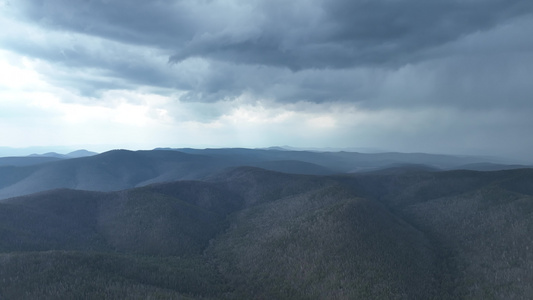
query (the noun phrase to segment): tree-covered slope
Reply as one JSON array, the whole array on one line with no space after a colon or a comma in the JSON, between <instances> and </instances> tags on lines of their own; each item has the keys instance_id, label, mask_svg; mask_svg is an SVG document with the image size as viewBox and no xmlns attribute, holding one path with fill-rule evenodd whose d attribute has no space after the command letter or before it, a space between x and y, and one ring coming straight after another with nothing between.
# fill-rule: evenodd
<instances>
[{"instance_id":1,"label":"tree-covered slope","mask_svg":"<svg viewBox=\"0 0 533 300\"><path fill-rule=\"evenodd\" d=\"M224 293L228 287L214 267L202 254L211 239L227 227L226 215L241 206L242 201L239 196L208 183L183 181L149 186L125 191L108 193L68 190L57 190L6 200L0 206L0 299L70 299L76 298L105 299L167 299L210 298Z\"/></svg>"},{"instance_id":2,"label":"tree-covered slope","mask_svg":"<svg viewBox=\"0 0 533 300\"><path fill-rule=\"evenodd\" d=\"M532 294L530 283L533 279L533 240L529 234L533 228L533 170L523 169L492 172L464 171L440 172L408 167L354 175L319 176L284 174L251 167L241 167L217 172L204 181L181 181L155 184L116 192L96 192L61 189L4 200L0 208L0 298L70 299L75 298L140 299L493 299L528 299Z\"/></svg>"},{"instance_id":3,"label":"tree-covered slope","mask_svg":"<svg viewBox=\"0 0 533 300\"><path fill-rule=\"evenodd\" d=\"M228 291L226 283L212 265L200 256L175 257L145 256L112 253L108 252L72 251L45 251L41 252L28 252L0 253L0 298L5 299L147 299L216 299Z\"/></svg>"},{"instance_id":4,"label":"tree-covered slope","mask_svg":"<svg viewBox=\"0 0 533 300\"><path fill-rule=\"evenodd\" d=\"M399 217L409 222L431 240L440 258L445 274L443 283L455 298L470 299L529 299L533 293L530 283L533 279L533 239L530 234L533 229L533 169L519 169L514 170L487 172L470 171L378 173L338 178L346 185L356 192L384 203Z\"/></svg>"},{"instance_id":5,"label":"tree-covered slope","mask_svg":"<svg viewBox=\"0 0 533 300\"><path fill-rule=\"evenodd\" d=\"M338 186L329 186L278 199L242 210L233 216L230 229L216 240L209 251L220 271L235 289L233 296L238 299L427 299L432 297L437 290L436 283L437 266L431 246L422 234L408 224L392 215L382 205L369 200L355 197Z\"/></svg>"}]
</instances>

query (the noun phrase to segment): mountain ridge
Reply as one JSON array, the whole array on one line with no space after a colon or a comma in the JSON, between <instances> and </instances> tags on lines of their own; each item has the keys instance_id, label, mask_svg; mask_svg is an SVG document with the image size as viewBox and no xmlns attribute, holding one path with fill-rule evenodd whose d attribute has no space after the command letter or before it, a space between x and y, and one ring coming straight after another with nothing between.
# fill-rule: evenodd
<instances>
[{"instance_id":1,"label":"mountain ridge","mask_svg":"<svg viewBox=\"0 0 533 300\"><path fill-rule=\"evenodd\" d=\"M68 188L101 191L113 191L147 185L153 183L180 180L202 179L228 168L243 166L253 166L286 173L317 175L328 175L344 173L377 171L395 166L403 167L408 165L426 168L448 169L473 164L479 164L484 161L469 157L459 157L425 154L379 153L367 154L347 152L322 152L250 149L242 148L214 149L184 149L131 151L127 150L114 150L95 155L68 159L37 157L27 158L11 165L7 165L10 158L0 159L0 199L23 195L56 188ZM498 165L498 169L505 168L505 165ZM513 169L518 166L508 166Z\"/></svg>"}]
</instances>

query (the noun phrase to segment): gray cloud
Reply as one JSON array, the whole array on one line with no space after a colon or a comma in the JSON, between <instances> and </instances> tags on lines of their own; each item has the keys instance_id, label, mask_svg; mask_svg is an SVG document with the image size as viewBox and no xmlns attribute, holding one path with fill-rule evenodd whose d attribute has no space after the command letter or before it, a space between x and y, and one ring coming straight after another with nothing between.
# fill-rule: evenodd
<instances>
[{"instance_id":1,"label":"gray cloud","mask_svg":"<svg viewBox=\"0 0 533 300\"><path fill-rule=\"evenodd\" d=\"M241 64L254 64L285 67L295 70L314 68L342 68L373 65L398 66L420 59L425 50L450 42L470 33L489 29L508 20L533 11L533 2L526 0L455 1L445 0L432 1L414 0L396 1L384 0L290 1L195 1L132 1L120 0L98 1L65 0L43 1L21 1L16 4L21 8L20 12L29 19L49 27L103 37L127 43L147 45L175 51L170 60L176 63L191 57L202 57Z\"/></svg>"},{"instance_id":2,"label":"gray cloud","mask_svg":"<svg viewBox=\"0 0 533 300\"><path fill-rule=\"evenodd\" d=\"M527 81L533 71L532 44L523 42L533 29L533 23L527 21L533 11L533 2L526 0L437 0L433 1L413 0L358 0L300 0L291 2L276 0L225 1L221 0L179 1L104 0L98 1L66 0L12 1L13 10L27 21L61 32L77 34L87 40L73 41L60 37L55 40L37 43L14 39L3 43L15 51L60 64L65 68L80 69L95 76L72 78L50 73L52 79L78 89L85 94L100 90L148 85L184 91L181 101L213 102L234 99L245 93L279 102L352 102L365 109L379 109L385 107L420 107L449 106L469 109L524 108L532 92ZM91 43L101 43L97 48Z\"/></svg>"},{"instance_id":3,"label":"gray cloud","mask_svg":"<svg viewBox=\"0 0 533 300\"><path fill-rule=\"evenodd\" d=\"M64 0L22 0L16 2L16 11L23 17L42 26L60 30L73 31L89 35L93 35L132 44L151 45L157 45L163 47L176 47L186 40L191 38L190 24L191 22L187 7L182 1L104 0L96 0L92 1L76 0L72 1Z\"/></svg>"},{"instance_id":4,"label":"gray cloud","mask_svg":"<svg viewBox=\"0 0 533 300\"><path fill-rule=\"evenodd\" d=\"M267 65L287 67L294 70L313 68L344 68L356 66L386 66L395 67L421 59L425 50L450 42L470 33L491 28L516 16L531 13L533 5L530 1L508 1L504 0L482 1L423 1L419 0L401 1L334 1L314 2L315 10L306 15L305 4L282 5L276 1L261 4L262 9L257 14L258 21L246 25L256 29L255 34L245 35L224 28L203 34L197 34L171 57L171 61L179 61L192 56L198 56L238 63Z\"/></svg>"}]
</instances>

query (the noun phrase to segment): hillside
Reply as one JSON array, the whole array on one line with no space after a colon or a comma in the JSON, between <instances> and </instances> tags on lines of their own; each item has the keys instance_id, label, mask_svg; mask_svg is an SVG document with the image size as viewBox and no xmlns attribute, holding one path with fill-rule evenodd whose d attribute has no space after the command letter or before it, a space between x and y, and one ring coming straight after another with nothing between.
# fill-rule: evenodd
<instances>
[{"instance_id":1,"label":"hillside","mask_svg":"<svg viewBox=\"0 0 533 300\"><path fill-rule=\"evenodd\" d=\"M239 196L229 191L220 189L212 184L199 182L180 181L172 183L155 185L118 192L105 193L62 189L45 192L17 198L8 199L0 203L1 227L0 251L26 251L71 250L112 251L158 255L181 255L199 252L216 233L224 227L226 215L239 208L243 201Z\"/></svg>"},{"instance_id":2,"label":"hillside","mask_svg":"<svg viewBox=\"0 0 533 300\"><path fill-rule=\"evenodd\" d=\"M3 283L0 287L0 298L15 299L19 298L62 299L85 297L119 299L145 299L150 296L159 299L172 299L189 294L208 296L220 293L226 289L223 279L208 261L201 255L210 240L227 227L225 216L243 203L238 196L209 184L198 182L177 182L118 192L108 193L68 190L56 190L7 200L0 204L0 277Z\"/></svg>"},{"instance_id":3,"label":"hillside","mask_svg":"<svg viewBox=\"0 0 533 300\"><path fill-rule=\"evenodd\" d=\"M430 244L420 232L392 215L382 206L372 201L354 197L338 186L331 186L297 194L242 210L231 218L232 224L229 230L215 241L209 251L221 273L235 289L233 296L237 299L331 299L430 298L437 291L436 280L437 265Z\"/></svg>"},{"instance_id":4,"label":"hillside","mask_svg":"<svg viewBox=\"0 0 533 300\"><path fill-rule=\"evenodd\" d=\"M464 299L528 299L533 292L529 283L533 278L533 257L530 250L533 246L533 239L529 233L533 226L533 169L514 170L490 172L462 171L434 172L409 172L402 174L387 175L378 173L367 176L355 176L349 179L347 184L361 193L380 201L392 209L397 215L406 220L425 234L440 251L439 255L452 280L453 294Z\"/></svg>"},{"instance_id":5,"label":"hillside","mask_svg":"<svg viewBox=\"0 0 533 300\"><path fill-rule=\"evenodd\" d=\"M370 154L350 152L319 152L230 148L232 149L189 149L138 151L115 150L96 155L88 152L76 152L60 157L44 157L0 158L0 200L53 189L63 188L96 191L115 191L137 187L155 183L179 180L201 180L225 169L246 166L251 166L285 173L315 175L328 175L354 172L373 171L395 166L416 165L421 168L438 169L446 169L483 162L483 158L409 153L376 153ZM505 169L506 165L497 165L501 169Z\"/></svg>"},{"instance_id":6,"label":"hillside","mask_svg":"<svg viewBox=\"0 0 533 300\"><path fill-rule=\"evenodd\" d=\"M176 299L512 299L527 299L533 292L529 284L533 278L533 238L528 234L533 226L533 169L523 169L489 172L459 170L443 172L408 166L367 173L322 176L286 174L252 167L231 168L216 172L203 181L177 181L112 192L96 192L61 189L4 200L0 205L0 283L0 298L26 297L45 299L88 297L115 299Z\"/></svg>"},{"instance_id":7,"label":"hillside","mask_svg":"<svg viewBox=\"0 0 533 300\"><path fill-rule=\"evenodd\" d=\"M0 199L53 189L64 188L97 191L115 191L153 183L200 177L208 173L211 168L216 166L216 162L212 162L209 157L185 154L177 151L139 151L135 152L124 150L116 150L93 156L71 159L66 159L37 165L22 167L0 167L0 177L8 179L0 184Z\"/></svg>"},{"instance_id":8,"label":"hillside","mask_svg":"<svg viewBox=\"0 0 533 300\"><path fill-rule=\"evenodd\" d=\"M17 166L15 167L24 166L28 166L40 164L48 162L56 161L60 160L60 158L54 157L48 157L42 156L44 157L0 157L0 166Z\"/></svg>"}]
</instances>

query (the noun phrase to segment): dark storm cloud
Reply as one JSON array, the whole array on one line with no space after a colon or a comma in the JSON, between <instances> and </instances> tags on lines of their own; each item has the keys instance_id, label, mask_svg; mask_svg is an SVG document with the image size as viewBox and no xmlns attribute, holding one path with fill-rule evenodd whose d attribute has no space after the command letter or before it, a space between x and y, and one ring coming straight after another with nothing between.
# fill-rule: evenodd
<instances>
[{"instance_id":1,"label":"dark storm cloud","mask_svg":"<svg viewBox=\"0 0 533 300\"><path fill-rule=\"evenodd\" d=\"M380 81L377 77L383 74L383 71L340 69L341 70L332 69L322 70L312 69L295 72L285 68L278 68L269 66L247 65L240 64L236 65L225 62L213 62L206 73L195 84L192 90L182 97L182 100L191 101L200 100L204 102L214 102L218 100L235 98L244 93L248 93L257 97L282 102L309 102L320 103L326 100L332 102L338 101L343 102L354 100L365 101L375 94L372 90L376 88Z\"/></svg>"},{"instance_id":2,"label":"dark storm cloud","mask_svg":"<svg viewBox=\"0 0 533 300\"><path fill-rule=\"evenodd\" d=\"M39 1L23 1L22 12L29 18L45 26L99 36L128 43L154 46L175 51L170 60L176 62L192 57L202 57L238 63L282 66L297 70L311 68L344 68L354 66L377 65L396 66L418 59L426 49L447 43L472 32L488 29L511 18L532 12L533 2L526 0L455 0L412 0L396 1L390 0L284 1L136 1L116 0L102 1L43 0Z\"/></svg>"},{"instance_id":3,"label":"dark storm cloud","mask_svg":"<svg viewBox=\"0 0 533 300\"><path fill-rule=\"evenodd\" d=\"M506 20L532 11L533 3L529 1L512 1L504 0L482 1L431 1L419 0L397 1L348 1L334 1L314 2L314 10L307 10L305 6L311 2L293 2L297 4L287 4L276 1L265 1L260 4L261 9L256 11L258 21L248 25L259 28L256 34L248 36L236 35L225 30L216 31L203 35L196 35L194 39L186 42L171 59L177 62L192 56L199 56L240 63L244 63L283 66L296 70L311 68L345 68L355 66L397 66L420 59L424 50L441 45L473 32L488 29Z\"/></svg>"},{"instance_id":4,"label":"dark storm cloud","mask_svg":"<svg viewBox=\"0 0 533 300\"><path fill-rule=\"evenodd\" d=\"M487 55L478 59L460 42L467 36L486 33L533 13L533 1L527 0L333 0L284 1L278 0L248 0L152 1L130 0L18 0L12 2L16 12L26 20L58 32L73 32L118 44L115 48L104 45L96 52L87 41L78 43L58 40L47 46L11 41L8 47L18 52L59 63L71 68L89 68L101 78L80 79L77 89L86 91L133 85L150 85L186 91L181 100L211 102L235 98L245 93L282 102L308 102L352 101L366 108L447 105L464 107L503 106L507 103L523 103L532 90L519 77L531 75L532 61L528 46L520 56L505 57L517 50L512 47L496 55ZM140 52L123 51L129 47L153 49L165 58L157 61ZM506 78L498 78L502 70L507 70ZM195 58L203 60L201 67L195 65ZM497 41L487 48L498 48ZM116 78L115 82L105 82L107 78ZM67 81L68 85L76 85L75 81ZM504 41L501 34L494 38ZM520 64L525 71L517 70ZM480 54L486 49L476 49Z\"/></svg>"},{"instance_id":5,"label":"dark storm cloud","mask_svg":"<svg viewBox=\"0 0 533 300\"><path fill-rule=\"evenodd\" d=\"M16 6L22 16L43 26L60 30L73 31L134 44L155 45L163 47L176 47L185 41L191 38L194 33L190 27L192 22L185 6L182 7L178 1L107 0L96 0L92 1L80 0L16 0Z\"/></svg>"}]
</instances>

